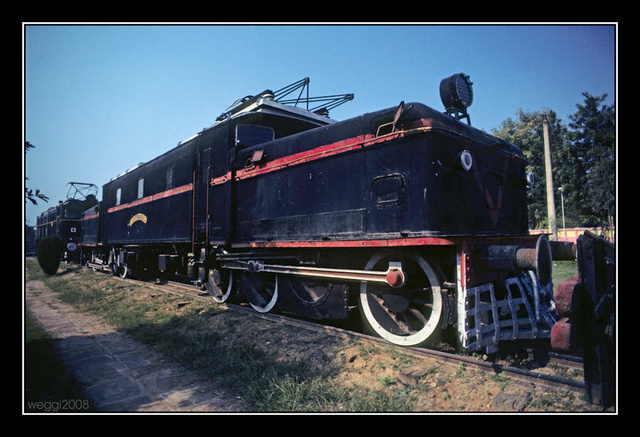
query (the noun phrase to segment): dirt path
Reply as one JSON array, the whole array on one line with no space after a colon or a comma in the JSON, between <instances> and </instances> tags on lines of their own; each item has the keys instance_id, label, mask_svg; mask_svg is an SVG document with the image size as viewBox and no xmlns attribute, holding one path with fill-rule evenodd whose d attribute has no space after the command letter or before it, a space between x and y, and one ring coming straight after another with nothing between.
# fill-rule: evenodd
<instances>
[{"instance_id":1,"label":"dirt path","mask_svg":"<svg viewBox=\"0 0 640 437\"><path fill-rule=\"evenodd\" d=\"M246 410L247 406L240 400L226 395L214 385L161 356L145 346L132 340L96 317L77 311L59 300L56 295L40 281L27 281L26 286L26 299L29 309L54 340L60 357L65 365L84 386L92 407L99 411L122 412L230 412Z\"/></svg>"},{"instance_id":2,"label":"dirt path","mask_svg":"<svg viewBox=\"0 0 640 437\"><path fill-rule=\"evenodd\" d=\"M516 384L469 368L432 359L411 359L390 349L372 346L347 336L338 336L322 330L308 329L234 311L223 311L210 318L199 318L199 323L209 324L208 329L221 333L218 346L221 351L229 350L239 344L251 345L257 355L283 369L298 362L319 369L338 369L331 376L331 386L373 394L382 388L390 392L412 395L411 411L422 412L456 411L464 412L593 411L591 407L575 396L558 395L532 386ZM84 387L91 406L99 411L120 412L230 412L251 411L251 407L239 396L243 393L233 393L157 353L149 347L135 341L97 317L77 310L62 301L42 281L28 280L25 288L27 305L42 326L54 339L60 357L67 368ZM152 291L141 289L135 293L141 299L146 299ZM341 405L332 405L333 410L341 411Z\"/></svg>"}]
</instances>

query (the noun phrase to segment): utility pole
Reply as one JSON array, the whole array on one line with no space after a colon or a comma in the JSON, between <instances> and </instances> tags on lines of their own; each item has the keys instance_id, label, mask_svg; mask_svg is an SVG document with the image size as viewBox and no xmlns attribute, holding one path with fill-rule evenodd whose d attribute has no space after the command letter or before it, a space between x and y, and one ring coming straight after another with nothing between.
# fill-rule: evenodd
<instances>
[{"instance_id":1,"label":"utility pole","mask_svg":"<svg viewBox=\"0 0 640 437\"><path fill-rule=\"evenodd\" d=\"M559 189L558 189L561 195L561 208L562 212L563 230L563 240L567 242L566 226L565 217L564 204L563 193L564 187L560 186Z\"/></svg>"},{"instance_id":2,"label":"utility pole","mask_svg":"<svg viewBox=\"0 0 640 437\"><path fill-rule=\"evenodd\" d=\"M544 142L545 164L546 182L547 204L547 210L549 227L549 231L551 235L550 239L557 242L558 236L556 217L552 173L552 168L549 139L549 134L546 113L543 116L543 130Z\"/></svg>"}]
</instances>

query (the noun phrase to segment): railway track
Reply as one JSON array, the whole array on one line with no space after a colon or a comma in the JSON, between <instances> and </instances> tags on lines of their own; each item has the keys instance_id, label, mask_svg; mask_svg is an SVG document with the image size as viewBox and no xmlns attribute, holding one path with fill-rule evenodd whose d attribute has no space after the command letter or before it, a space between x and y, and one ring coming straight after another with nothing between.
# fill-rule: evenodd
<instances>
[{"instance_id":1,"label":"railway track","mask_svg":"<svg viewBox=\"0 0 640 437\"><path fill-rule=\"evenodd\" d=\"M144 285L168 293L176 294L202 301L222 306L234 311L243 312L250 316L264 319L273 322L282 323L342 338L356 338L360 340L418 358L431 359L456 365L468 366L488 374L498 374L505 378L521 384L580 394L585 392L585 385L582 376L578 379L570 377L560 376L556 373L581 375L583 366L581 358L577 357L557 354L549 351L537 349L528 349L529 355L534 357L533 362L543 361L542 365L536 364L535 370L514 366L505 361L494 361L467 355L417 347L402 347L394 345L382 339L364 333L275 313L259 313L250 308L241 305L228 303L222 304L216 303L208 293L199 290L190 284L174 281L139 280L127 278L122 280L131 284Z\"/></svg>"}]
</instances>

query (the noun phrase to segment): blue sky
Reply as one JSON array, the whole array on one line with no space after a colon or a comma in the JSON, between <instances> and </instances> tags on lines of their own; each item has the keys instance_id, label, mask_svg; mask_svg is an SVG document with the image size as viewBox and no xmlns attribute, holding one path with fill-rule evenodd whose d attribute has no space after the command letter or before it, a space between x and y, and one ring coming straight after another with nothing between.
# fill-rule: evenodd
<instances>
[{"instance_id":1,"label":"blue sky","mask_svg":"<svg viewBox=\"0 0 640 437\"><path fill-rule=\"evenodd\" d=\"M100 198L103 183L141 162L149 161L210 125L236 99L268 89L276 90L305 77L310 77L310 95L355 93L355 99L331 111L330 117L340 120L414 100L443 111L439 95L440 80L460 71L471 76L475 99L469 109L472 125L489 132L521 108L530 111L553 109L566 123L587 91L594 95L608 94L607 104L615 104L617 73L616 24L612 23L550 25L233 25L78 25L24 23L24 43L24 139L35 146L26 156L27 187L37 188L50 197L49 202L25 207L27 222L34 225L37 215L66 197L68 181L97 184Z\"/></svg>"}]
</instances>

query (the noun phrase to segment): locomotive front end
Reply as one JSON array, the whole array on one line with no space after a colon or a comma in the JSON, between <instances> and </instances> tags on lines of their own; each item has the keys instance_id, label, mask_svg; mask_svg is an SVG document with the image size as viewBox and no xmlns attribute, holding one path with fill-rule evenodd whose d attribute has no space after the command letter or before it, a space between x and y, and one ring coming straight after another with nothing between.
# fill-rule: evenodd
<instances>
[{"instance_id":1,"label":"locomotive front end","mask_svg":"<svg viewBox=\"0 0 640 437\"><path fill-rule=\"evenodd\" d=\"M502 341L550 339L551 328L556 320L553 299L553 285L551 279L552 256L550 243L544 235L533 240L501 238L496 241L466 241L461 244L456 255L457 289L457 331L461 346L469 351L479 351L485 349L487 353L495 352Z\"/></svg>"},{"instance_id":2,"label":"locomotive front end","mask_svg":"<svg viewBox=\"0 0 640 437\"><path fill-rule=\"evenodd\" d=\"M529 236L527 220L527 190L530 184L525 168L526 161L522 153L516 146L471 128L466 108L471 104L473 95L469 76L459 73L441 81L441 96L447 114L458 120L466 117L469 124L455 123L456 145L448 144L453 150L446 159L435 160L440 168L440 184L444 199L456 199L452 208L442 208L448 211L440 219L439 224L458 236L456 240L456 328L461 346L468 350L494 352L501 341L548 339L556 318L553 299L552 268L553 254L562 252L559 243L549 241L546 236ZM455 166L457 171L447 170Z\"/></svg>"},{"instance_id":3,"label":"locomotive front end","mask_svg":"<svg viewBox=\"0 0 640 437\"><path fill-rule=\"evenodd\" d=\"M370 191L375 201L368 210L367 231L396 237L390 243L395 249L372 257L366 269L383 270L393 263L403 268L406 286L395 289L367 283L361 285L360 302L364 317L370 330L396 344L411 346L436 343L445 331L455 331L459 345L466 350L495 352L503 341L548 339L556 317L553 307L552 256L558 245L545 237L529 235L527 220L527 163L520 149L514 145L471 127L466 109L471 103L473 94L468 76L461 74L443 80L441 87L446 113L441 113L419 103L400 104L396 110L390 131L376 137L379 145L369 151L366 160L372 182Z\"/></svg>"}]
</instances>

